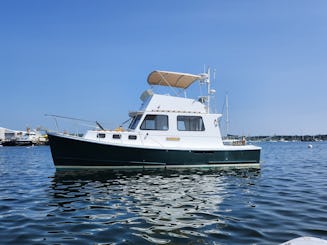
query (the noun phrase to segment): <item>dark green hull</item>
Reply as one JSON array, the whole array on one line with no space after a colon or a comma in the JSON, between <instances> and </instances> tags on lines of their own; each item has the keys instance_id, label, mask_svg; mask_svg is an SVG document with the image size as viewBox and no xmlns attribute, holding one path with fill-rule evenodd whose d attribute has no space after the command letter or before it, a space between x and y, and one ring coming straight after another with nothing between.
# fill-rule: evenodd
<instances>
[{"instance_id":1,"label":"dark green hull","mask_svg":"<svg viewBox=\"0 0 327 245\"><path fill-rule=\"evenodd\" d=\"M51 150L54 163L57 168L132 168L155 167L194 167L198 166L209 167L233 165L258 167L260 159L260 148L256 149L236 150L203 151L191 150L174 150L154 149L127 147L118 146L109 144L103 144L87 141L81 138L68 137L59 135L54 133L48 133Z\"/></svg>"}]
</instances>

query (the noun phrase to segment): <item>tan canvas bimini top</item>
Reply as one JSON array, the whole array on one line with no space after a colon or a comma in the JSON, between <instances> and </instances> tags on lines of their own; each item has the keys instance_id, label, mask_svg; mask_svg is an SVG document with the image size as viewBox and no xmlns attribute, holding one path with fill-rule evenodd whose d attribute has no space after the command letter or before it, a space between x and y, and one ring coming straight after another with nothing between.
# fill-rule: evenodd
<instances>
[{"instance_id":1,"label":"tan canvas bimini top","mask_svg":"<svg viewBox=\"0 0 327 245\"><path fill-rule=\"evenodd\" d=\"M149 74L147 81L148 80L149 85L156 85L167 86L186 89L187 88L191 85L194 81L202 79L203 77L199 75L188 74L186 73L181 73L165 71L154 71Z\"/></svg>"}]
</instances>

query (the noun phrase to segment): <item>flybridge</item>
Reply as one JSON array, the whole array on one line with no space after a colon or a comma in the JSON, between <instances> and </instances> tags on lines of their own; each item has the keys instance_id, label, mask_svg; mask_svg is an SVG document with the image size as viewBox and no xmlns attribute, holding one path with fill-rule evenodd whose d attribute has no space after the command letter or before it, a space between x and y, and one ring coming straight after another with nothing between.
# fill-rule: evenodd
<instances>
[{"instance_id":1,"label":"flybridge","mask_svg":"<svg viewBox=\"0 0 327 245\"><path fill-rule=\"evenodd\" d=\"M183 73L166 71L154 71L150 73L147 80L150 85L168 86L174 91L177 96L179 94L173 89L175 88L184 90L184 97L186 97L186 93L185 90L191 86L195 81L200 81L200 85L207 85L207 95L198 97L198 101L205 105L206 105L206 112L210 114L210 97L214 95L216 91L213 89L211 89L210 74L210 69L208 69L207 73L203 73L196 75L187 73ZM141 99L143 100L149 96L152 95L152 91L147 90L142 94Z\"/></svg>"},{"instance_id":2,"label":"flybridge","mask_svg":"<svg viewBox=\"0 0 327 245\"><path fill-rule=\"evenodd\" d=\"M192 83L198 80L203 80L208 79L208 75L206 74L195 75L186 73L181 73L165 71L154 71L149 74L147 81L151 85L157 85L166 86L185 89L189 87Z\"/></svg>"}]
</instances>

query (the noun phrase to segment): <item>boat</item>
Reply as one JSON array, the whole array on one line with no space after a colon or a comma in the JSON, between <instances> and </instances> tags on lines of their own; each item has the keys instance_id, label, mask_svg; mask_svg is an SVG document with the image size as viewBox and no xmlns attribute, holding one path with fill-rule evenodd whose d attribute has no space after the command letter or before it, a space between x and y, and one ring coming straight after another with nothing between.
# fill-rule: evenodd
<instances>
[{"instance_id":1,"label":"boat","mask_svg":"<svg viewBox=\"0 0 327 245\"><path fill-rule=\"evenodd\" d=\"M27 131L21 135L16 138L16 145L19 146L30 146L36 144L36 136L35 132L31 132L30 129L27 129Z\"/></svg>"},{"instance_id":2,"label":"boat","mask_svg":"<svg viewBox=\"0 0 327 245\"><path fill-rule=\"evenodd\" d=\"M3 146L16 146L16 140L14 139L6 139L2 141L1 144Z\"/></svg>"},{"instance_id":3,"label":"boat","mask_svg":"<svg viewBox=\"0 0 327 245\"><path fill-rule=\"evenodd\" d=\"M219 126L219 119L223 115L210 111L210 99L216 91L210 88L210 71L197 75L185 73L155 70L149 74L147 80L151 88L142 93L140 98L142 102L140 109L129 113L130 121L128 128L124 129L120 127L114 130L108 130L98 123L96 128L88 130L82 136L69 134L64 132L52 131L47 132L54 164L57 169L66 168L102 168L123 169L146 168L190 168L204 167L208 168L223 167L237 167L256 168L260 167L260 154L261 148L253 145L224 145L222 139ZM206 95L195 99L187 97L187 89L198 80L201 86L206 86ZM154 88L170 88L175 94L167 94L155 93Z\"/></svg>"},{"instance_id":4,"label":"boat","mask_svg":"<svg viewBox=\"0 0 327 245\"><path fill-rule=\"evenodd\" d=\"M26 132L22 133L21 135L16 138L15 142L17 146L28 146L41 145L46 144L46 138L39 132L35 130L31 130L30 128L27 128Z\"/></svg>"},{"instance_id":5,"label":"boat","mask_svg":"<svg viewBox=\"0 0 327 245\"><path fill-rule=\"evenodd\" d=\"M225 102L224 107L226 107L226 116L225 120L226 128L226 137L223 137L223 141L224 145L245 145L246 143L246 139L244 136L240 137L237 135L233 135L229 134L229 121L230 123L229 116L229 107L228 98L228 94L226 94L225 97Z\"/></svg>"}]
</instances>

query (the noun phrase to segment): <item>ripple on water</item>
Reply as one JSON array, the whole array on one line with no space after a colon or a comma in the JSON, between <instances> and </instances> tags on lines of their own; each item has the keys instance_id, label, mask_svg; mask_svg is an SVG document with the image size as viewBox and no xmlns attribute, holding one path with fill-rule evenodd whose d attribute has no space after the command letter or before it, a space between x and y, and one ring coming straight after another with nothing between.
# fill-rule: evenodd
<instances>
[{"instance_id":1,"label":"ripple on water","mask_svg":"<svg viewBox=\"0 0 327 245\"><path fill-rule=\"evenodd\" d=\"M52 161L48 147L31 149L17 148L0 149L0 173L1 177L0 194L0 242L4 244L30 243L45 244L123 244L277 244L298 236L309 235L327 239L326 223L327 195L325 176L327 172L326 155L326 143L315 145L308 153L304 144L296 143L263 144L263 162L261 170L213 170L149 171L137 172L115 171L55 171L52 166Z\"/></svg>"}]
</instances>

